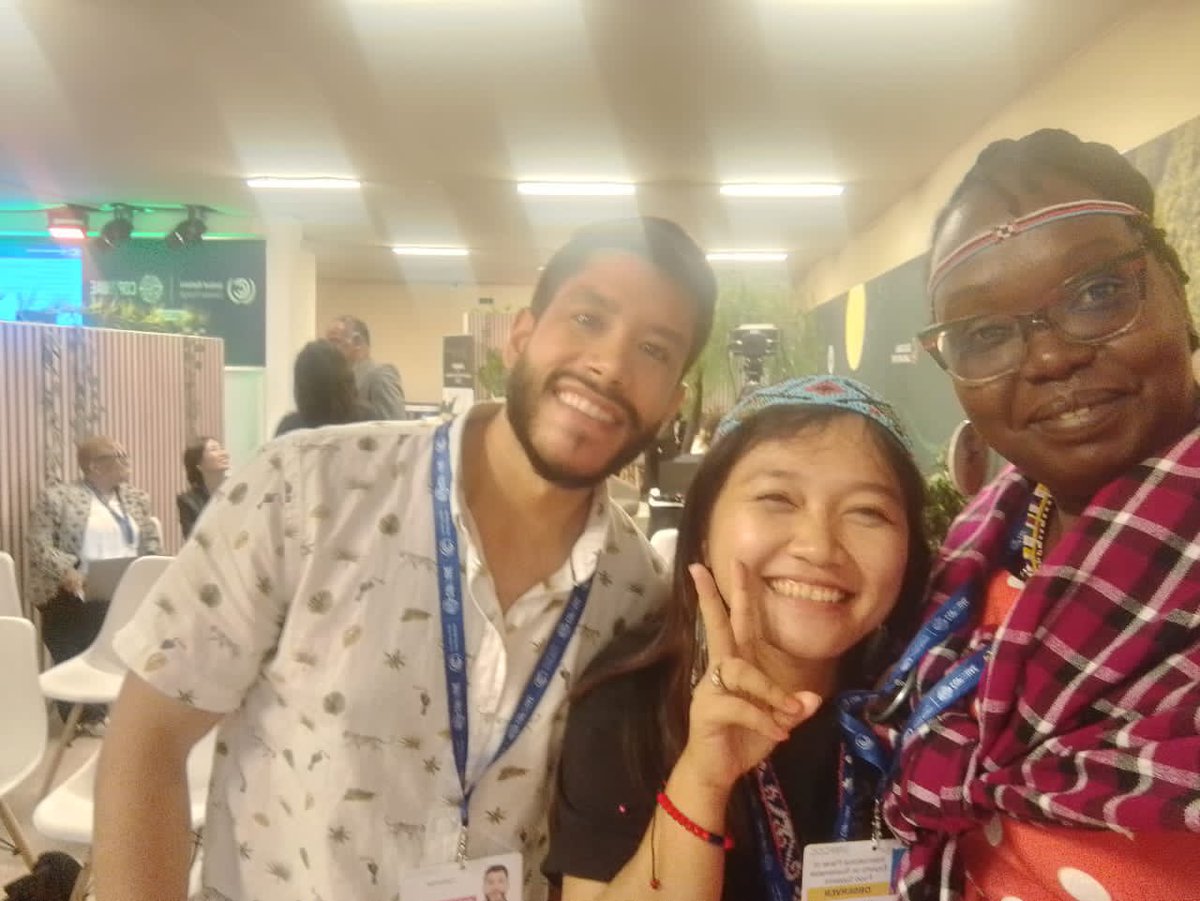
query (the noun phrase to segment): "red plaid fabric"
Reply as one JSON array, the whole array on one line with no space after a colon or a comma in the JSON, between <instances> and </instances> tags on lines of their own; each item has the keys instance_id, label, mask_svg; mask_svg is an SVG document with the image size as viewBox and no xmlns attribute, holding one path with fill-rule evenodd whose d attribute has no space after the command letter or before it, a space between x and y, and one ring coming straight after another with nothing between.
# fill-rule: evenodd
<instances>
[{"instance_id":1,"label":"red plaid fabric","mask_svg":"<svg viewBox=\"0 0 1200 901\"><path fill-rule=\"evenodd\" d=\"M958 901L965 883L955 837L988 821L996 810L1023 820L1133 833L1163 830L1200 831L1200 429L1196 429L1160 458L1151 458L1100 491L1070 533L1064 536L1025 586L1005 623L994 634L981 627L931 652L918 670L918 699L959 659L992 640L995 648L974 702L958 703L903 744L896 778L884 802L884 814L892 830L909 845L901 898ZM951 529L934 574L931 602L934 608L961 586L973 584L981 597L989 575L1003 564L1013 526L1025 515L1032 485L1010 467L972 503Z\"/></svg>"}]
</instances>

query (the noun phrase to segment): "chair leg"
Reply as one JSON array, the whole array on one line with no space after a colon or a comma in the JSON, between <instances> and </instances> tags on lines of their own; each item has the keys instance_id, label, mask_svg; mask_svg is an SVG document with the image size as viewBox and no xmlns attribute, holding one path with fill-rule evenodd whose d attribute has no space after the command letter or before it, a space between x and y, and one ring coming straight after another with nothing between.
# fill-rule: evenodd
<instances>
[{"instance_id":1,"label":"chair leg","mask_svg":"<svg viewBox=\"0 0 1200 901\"><path fill-rule=\"evenodd\" d=\"M81 704L74 704L71 709L43 780L38 799L44 799L49 793L64 755L73 738L85 706Z\"/></svg>"},{"instance_id":2,"label":"chair leg","mask_svg":"<svg viewBox=\"0 0 1200 901\"><path fill-rule=\"evenodd\" d=\"M18 852L31 872L35 864L35 858L28 842L15 816L5 801L0 800L0 819L11 837Z\"/></svg>"},{"instance_id":3,"label":"chair leg","mask_svg":"<svg viewBox=\"0 0 1200 901\"><path fill-rule=\"evenodd\" d=\"M91 875L91 860L90 855L85 860L77 878L70 896L69 901L84 901L88 891Z\"/></svg>"}]
</instances>

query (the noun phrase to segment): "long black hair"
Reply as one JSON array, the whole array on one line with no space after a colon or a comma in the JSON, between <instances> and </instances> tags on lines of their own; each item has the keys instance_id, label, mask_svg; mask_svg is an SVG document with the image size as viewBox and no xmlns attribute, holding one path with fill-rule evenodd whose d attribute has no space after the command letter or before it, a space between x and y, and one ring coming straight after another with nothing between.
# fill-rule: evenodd
<instances>
[{"instance_id":1,"label":"long black hair","mask_svg":"<svg viewBox=\"0 0 1200 901\"><path fill-rule=\"evenodd\" d=\"M336 347L326 340L314 340L305 345L296 358L294 368L294 396L297 410L308 427L352 422L362 418L360 404L353 371L347 361Z\"/></svg>"}]
</instances>

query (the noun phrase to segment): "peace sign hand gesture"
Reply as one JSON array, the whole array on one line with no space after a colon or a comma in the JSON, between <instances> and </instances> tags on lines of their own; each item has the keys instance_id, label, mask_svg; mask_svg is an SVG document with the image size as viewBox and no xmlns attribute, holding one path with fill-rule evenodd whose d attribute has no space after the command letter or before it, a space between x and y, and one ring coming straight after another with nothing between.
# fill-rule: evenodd
<instances>
[{"instance_id":1,"label":"peace sign hand gesture","mask_svg":"<svg viewBox=\"0 0 1200 901\"><path fill-rule=\"evenodd\" d=\"M807 690L789 694L760 669L760 653L765 644L758 604L748 596L749 572L739 560L734 566L734 587L728 608L707 568L695 563L688 568L698 592L700 612L706 632L710 667L696 687L691 705L688 740L679 762L696 781L727 793L740 775L757 765L802 722L811 716L821 704L821 697Z\"/></svg>"}]
</instances>

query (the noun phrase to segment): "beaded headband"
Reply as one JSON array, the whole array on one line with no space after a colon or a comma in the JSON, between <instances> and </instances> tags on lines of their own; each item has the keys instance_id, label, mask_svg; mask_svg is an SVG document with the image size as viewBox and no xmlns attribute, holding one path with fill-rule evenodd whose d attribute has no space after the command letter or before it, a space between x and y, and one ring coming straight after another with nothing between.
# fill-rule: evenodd
<instances>
[{"instance_id":1,"label":"beaded headband","mask_svg":"<svg viewBox=\"0 0 1200 901\"><path fill-rule=\"evenodd\" d=\"M941 260L931 273L928 286L930 296L942 280L950 271L989 247L1002 243L1012 237L1059 220L1088 215L1113 215L1131 218L1146 218L1146 212L1123 202L1092 199L1065 203L1048 206L989 229L961 244Z\"/></svg>"},{"instance_id":2,"label":"beaded headband","mask_svg":"<svg viewBox=\"0 0 1200 901\"><path fill-rule=\"evenodd\" d=\"M714 443L731 433L749 418L765 408L779 406L807 406L832 408L860 414L879 424L911 452L912 445L894 409L862 383L849 378L829 375L795 378L759 389L738 402L721 420L715 431Z\"/></svg>"}]
</instances>

